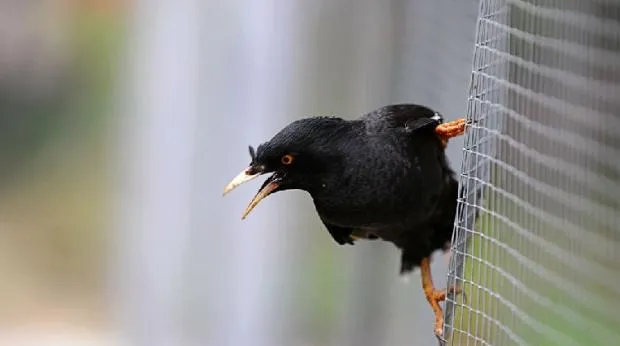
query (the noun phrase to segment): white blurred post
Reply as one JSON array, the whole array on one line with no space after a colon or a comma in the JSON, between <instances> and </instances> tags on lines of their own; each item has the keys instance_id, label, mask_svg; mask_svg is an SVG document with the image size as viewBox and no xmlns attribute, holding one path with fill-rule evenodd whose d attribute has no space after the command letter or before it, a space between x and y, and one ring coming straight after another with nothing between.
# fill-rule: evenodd
<instances>
[{"instance_id":1,"label":"white blurred post","mask_svg":"<svg viewBox=\"0 0 620 346\"><path fill-rule=\"evenodd\" d=\"M123 337L131 345L183 345L181 300L182 294L179 289L182 282L183 254L191 218L192 163L194 148L194 126L198 107L199 15L199 2L192 0L165 1L161 0L139 0L135 2L132 32L128 43L128 55L124 85L128 86L126 103L123 107L121 126L123 134L118 149L122 157L117 176L119 180L116 209L120 216L115 226L115 257L112 269L115 312Z\"/></svg>"},{"instance_id":2,"label":"white blurred post","mask_svg":"<svg viewBox=\"0 0 620 346\"><path fill-rule=\"evenodd\" d=\"M196 319L206 317L207 321L201 323L206 331L201 339L204 344L223 346L249 345L258 346L276 345L281 333L291 322L277 317L280 313L284 286L280 284L286 244L282 242L282 234L292 232L282 228L281 223L294 216L294 211L281 212L282 200L291 196L281 194L262 203L247 220L241 221L240 216L243 209L260 185L260 181L250 182L222 199L221 195L224 185L250 161L247 145L258 145L290 120L286 118L292 92L285 85L290 76L292 64L287 58L297 19L293 9L294 3L280 0L254 2L245 0L234 3L221 2L208 4L208 28L205 32L208 66L204 83L204 103L208 108L208 113L201 121L201 132L197 165L199 194L196 207L203 212L196 217L197 231L192 245L193 251L192 272L197 274L188 280L200 287L193 301L203 302L208 309L196 309ZM230 22L231 12L238 21ZM236 59L226 58L232 51Z\"/></svg>"}]
</instances>

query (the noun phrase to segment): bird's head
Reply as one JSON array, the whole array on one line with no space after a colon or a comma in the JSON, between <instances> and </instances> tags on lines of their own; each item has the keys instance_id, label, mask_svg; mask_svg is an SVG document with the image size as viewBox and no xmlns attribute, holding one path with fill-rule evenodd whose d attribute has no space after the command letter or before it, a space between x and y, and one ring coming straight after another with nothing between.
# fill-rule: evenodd
<instances>
[{"instance_id":1,"label":"bird's head","mask_svg":"<svg viewBox=\"0 0 620 346\"><path fill-rule=\"evenodd\" d=\"M272 173L262 185L243 213L243 220L256 206L261 200L276 192L293 189L301 189L311 193L316 189L337 178L338 170L340 166L339 144L348 133L349 123L339 118L325 117L316 117L298 120L288 125L268 141L258 146L256 150L250 145L249 150L251 161L247 168L240 173L225 187L224 195L238 186L262 175Z\"/></svg>"}]
</instances>

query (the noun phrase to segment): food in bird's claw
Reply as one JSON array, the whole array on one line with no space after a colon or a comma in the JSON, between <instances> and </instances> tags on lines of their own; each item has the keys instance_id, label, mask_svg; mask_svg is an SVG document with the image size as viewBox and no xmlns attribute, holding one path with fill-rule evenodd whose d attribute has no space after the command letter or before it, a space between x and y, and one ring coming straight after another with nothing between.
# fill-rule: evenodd
<instances>
[{"instance_id":1,"label":"food in bird's claw","mask_svg":"<svg viewBox=\"0 0 620 346\"><path fill-rule=\"evenodd\" d=\"M381 239L392 243L402 251L400 273L406 274L419 266L421 270L422 284L425 295L435 314L435 335L441 339L443 331L443 314L439 302L445 300L446 291L436 289L431 281L430 256L437 250L445 250L450 242L456 210L458 184L444 152L448 139L464 133L465 119L444 123L440 114L424 106L412 104L386 105L355 120L348 121L335 117L316 117L297 120L287 126L255 150L250 146L251 164L225 187L225 194L240 185L261 175L271 173L243 213L243 219L266 197L280 191L295 189L307 191L312 198L318 215L337 244L353 244L356 239ZM449 289L460 293L458 288Z\"/></svg>"}]
</instances>

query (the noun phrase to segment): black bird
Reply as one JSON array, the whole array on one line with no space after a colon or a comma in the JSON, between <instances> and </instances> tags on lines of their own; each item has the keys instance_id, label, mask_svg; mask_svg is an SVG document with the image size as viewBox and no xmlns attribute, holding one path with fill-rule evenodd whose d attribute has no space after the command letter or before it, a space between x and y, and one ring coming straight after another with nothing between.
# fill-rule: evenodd
<instances>
[{"instance_id":1,"label":"black bird","mask_svg":"<svg viewBox=\"0 0 620 346\"><path fill-rule=\"evenodd\" d=\"M400 273L405 274L420 266L424 293L435 314L435 335L442 340L443 326L443 315L439 302L445 300L446 291L434 289L430 268L430 256L437 250L446 250L450 244L457 203L458 183L445 155L444 149L449 138L463 133L465 124L463 119L445 124L440 114L424 106L413 104L387 105L350 122L336 117L313 117L294 121L255 150L250 146L251 163L225 187L225 194L239 185L263 174L273 173L263 184L246 209L242 218L246 217L262 199L276 192L293 189L305 190L312 197L317 213L334 240L339 244L353 244L356 239L381 239L392 243L402 251ZM457 288L450 289L460 292Z\"/></svg>"}]
</instances>

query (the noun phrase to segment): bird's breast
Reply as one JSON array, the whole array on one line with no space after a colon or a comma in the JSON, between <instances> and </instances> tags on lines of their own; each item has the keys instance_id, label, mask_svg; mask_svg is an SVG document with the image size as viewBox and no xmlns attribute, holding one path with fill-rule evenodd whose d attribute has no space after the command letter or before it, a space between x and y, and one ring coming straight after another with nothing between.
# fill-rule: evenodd
<instances>
[{"instance_id":1,"label":"bird's breast","mask_svg":"<svg viewBox=\"0 0 620 346\"><path fill-rule=\"evenodd\" d=\"M405 225L419 223L428 217L436 202L436 196L431 192L426 191L422 187L403 183L395 183L395 185L386 185L382 182L369 183L354 189L347 189L314 198L314 203L317 211L323 220L338 226L370 229L387 228L398 228Z\"/></svg>"},{"instance_id":2,"label":"bird's breast","mask_svg":"<svg viewBox=\"0 0 620 346\"><path fill-rule=\"evenodd\" d=\"M320 189L311 194L317 211L323 220L342 227L367 228L371 229L400 227L404 225L420 223L430 214L437 200L443 173L438 158L430 153L418 152L392 146L372 151L371 155L351 157L344 171L327 179Z\"/></svg>"}]
</instances>

